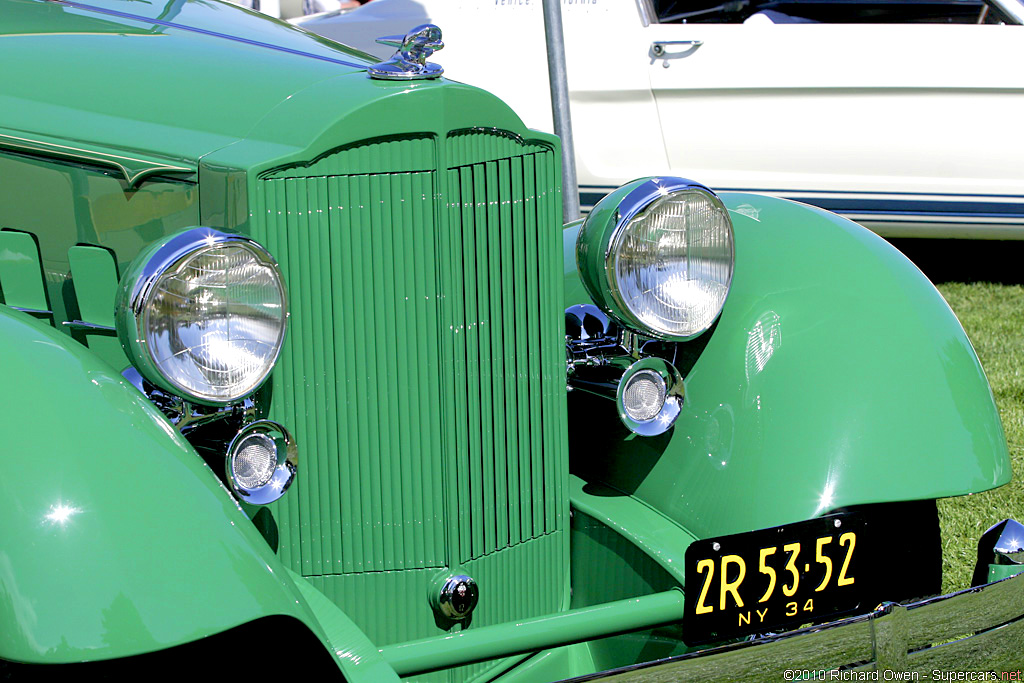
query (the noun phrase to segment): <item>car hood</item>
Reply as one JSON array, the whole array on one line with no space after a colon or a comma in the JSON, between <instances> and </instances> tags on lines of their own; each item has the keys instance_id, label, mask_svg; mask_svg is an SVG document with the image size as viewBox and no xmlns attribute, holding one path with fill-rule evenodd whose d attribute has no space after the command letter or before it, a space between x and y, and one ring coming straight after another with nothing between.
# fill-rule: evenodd
<instances>
[{"instance_id":1,"label":"car hood","mask_svg":"<svg viewBox=\"0 0 1024 683\"><path fill-rule=\"evenodd\" d=\"M208 0L156 0L150 3L97 0L66 2L58 0L0 0L0 134L13 138L41 140L124 154L126 150L144 151L152 157L192 163L208 153L245 137L269 111L299 92L317 83L363 70L368 63L359 53L285 24L233 6Z\"/></svg>"}]
</instances>

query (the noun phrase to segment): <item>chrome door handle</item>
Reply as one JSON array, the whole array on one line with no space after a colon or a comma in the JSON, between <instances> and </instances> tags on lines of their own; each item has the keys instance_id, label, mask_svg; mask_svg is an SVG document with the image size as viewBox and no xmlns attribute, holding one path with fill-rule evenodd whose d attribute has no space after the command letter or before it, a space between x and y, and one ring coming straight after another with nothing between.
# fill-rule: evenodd
<instances>
[{"instance_id":1,"label":"chrome door handle","mask_svg":"<svg viewBox=\"0 0 1024 683\"><path fill-rule=\"evenodd\" d=\"M652 54L656 57L661 57L665 56L667 47L672 46L684 46L691 49L695 49L703 45L704 40L682 40L678 41L656 41L652 43Z\"/></svg>"}]
</instances>

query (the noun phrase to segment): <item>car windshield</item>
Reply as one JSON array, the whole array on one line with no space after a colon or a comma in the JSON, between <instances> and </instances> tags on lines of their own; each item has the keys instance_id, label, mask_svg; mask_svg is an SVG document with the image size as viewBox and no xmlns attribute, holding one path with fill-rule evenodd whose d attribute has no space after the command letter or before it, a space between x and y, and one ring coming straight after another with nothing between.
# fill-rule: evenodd
<instances>
[{"instance_id":1,"label":"car windshield","mask_svg":"<svg viewBox=\"0 0 1024 683\"><path fill-rule=\"evenodd\" d=\"M996 5L980 0L731 0L724 2L717 0L653 0L653 7L660 23L743 23L759 21L765 23L855 23L886 24L927 23L984 24L1014 23Z\"/></svg>"}]
</instances>

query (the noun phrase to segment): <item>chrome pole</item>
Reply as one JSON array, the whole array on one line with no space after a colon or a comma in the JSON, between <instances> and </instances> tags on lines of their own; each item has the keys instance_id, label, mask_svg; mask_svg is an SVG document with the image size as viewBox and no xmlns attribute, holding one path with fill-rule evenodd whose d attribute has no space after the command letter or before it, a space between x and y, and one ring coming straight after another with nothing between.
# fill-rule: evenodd
<instances>
[{"instance_id":1,"label":"chrome pole","mask_svg":"<svg viewBox=\"0 0 1024 683\"><path fill-rule=\"evenodd\" d=\"M555 133L562 139L562 186L563 220L567 222L578 219L580 215L578 187L572 134L564 43L561 12L561 0L543 0L543 8L551 98Z\"/></svg>"}]
</instances>

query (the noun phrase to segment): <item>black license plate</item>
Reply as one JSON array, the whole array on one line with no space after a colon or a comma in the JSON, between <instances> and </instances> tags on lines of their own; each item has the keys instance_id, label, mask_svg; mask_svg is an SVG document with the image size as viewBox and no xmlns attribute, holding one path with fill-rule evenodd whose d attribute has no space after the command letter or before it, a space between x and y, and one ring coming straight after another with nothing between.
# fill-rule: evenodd
<instances>
[{"instance_id":1,"label":"black license plate","mask_svg":"<svg viewBox=\"0 0 1024 683\"><path fill-rule=\"evenodd\" d=\"M686 611L683 623L684 641L689 645L729 639L756 633L763 634L822 620L858 609L867 591L869 577L862 575L870 563L860 561L867 543L865 519L855 514L840 514L763 530L695 541L685 552L685 579Z\"/></svg>"}]
</instances>

